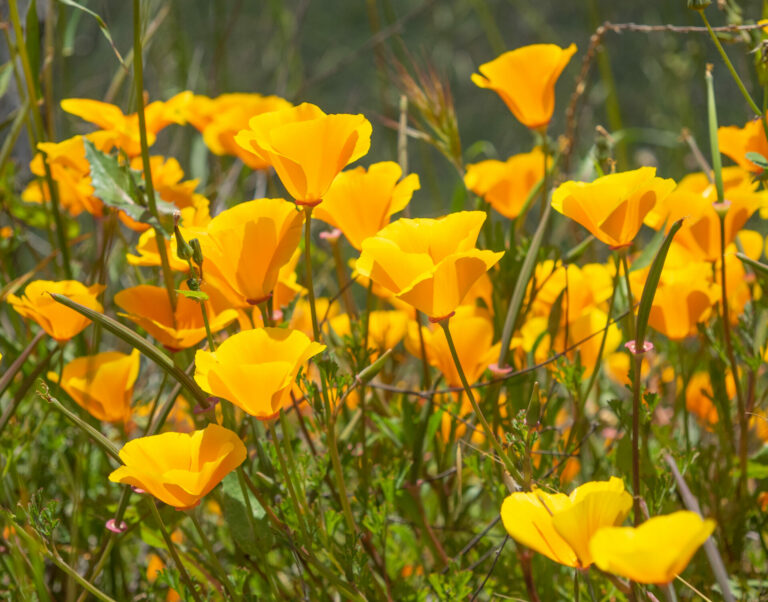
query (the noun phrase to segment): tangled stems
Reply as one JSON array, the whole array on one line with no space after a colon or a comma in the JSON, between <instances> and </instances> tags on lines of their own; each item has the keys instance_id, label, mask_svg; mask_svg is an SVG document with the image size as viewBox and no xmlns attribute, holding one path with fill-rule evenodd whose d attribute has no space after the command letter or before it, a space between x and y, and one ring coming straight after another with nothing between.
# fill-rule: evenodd
<instances>
[{"instance_id":1,"label":"tangled stems","mask_svg":"<svg viewBox=\"0 0 768 602\"><path fill-rule=\"evenodd\" d=\"M233 591L227 572L222 566L217 555L214 550L212 545L209 539L205 533L194 509L188 512L195 528L199 535L213 565L216 569L222 584L226 591L229 598L233 600L238 600L242 599Z\"/></svg>"},{"instance_id":2,"label":"tangled stems","mask_svg":"<svg viewBox=\"0 0 768 602\"><path fill-rule=\"evenodd\" d=\"M452 358L465 391L475 414L483 427L486 436L503 463L507 471L517 483L523 483L523 477L505 452L475 399L472 389L467 380L459 359L450 331L450 317L439 322L445 334Z\"/></svg>"}]
</instances>

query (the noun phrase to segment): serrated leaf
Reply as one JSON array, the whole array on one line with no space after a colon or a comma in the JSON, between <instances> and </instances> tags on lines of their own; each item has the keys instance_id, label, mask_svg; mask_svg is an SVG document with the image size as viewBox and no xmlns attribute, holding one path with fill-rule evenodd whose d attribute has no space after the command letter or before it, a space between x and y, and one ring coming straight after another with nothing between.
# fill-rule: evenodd
<instances>
[{"instance_id":1,"label":"serrated leaf","mask_svg":"<svg viewBox=\"0 0 768 602\"><path fill-rule=\"evenodd\" d=\"M86 157L90 165L90 174L94 191L94 195L107 205L124 212L134 220L149 224L168 233L172 223L172 214L177 210L173 204L158 200L157 207L159 214L168 216L165 225L154 218L147 207L138 203L135 198L138 188L137 184L141 177L136 171L120 165L115 157L106 154L96 148L91 141L85 138L84 142Z\"/></svg>"},{"instance_id":2,"label":"serrated leaf","mask_svg":"<svg viewBox=\"0 0 768 602\"><path fill-rule=\"evenodd\" d=\"M250 555L258 555L260 549L268 548L271 537L271 532L266 521L266 512L252 494L248 491L248 496L253 514L257 539L252 536L247 515L247 509L243 492L236 472L231 472L222 480L221 499L221 504L223 516L228 526L233 539L244 552Z\"/></svg>"},{"instance_id":3,"label":"serrated leaf","mask_svg":"<svg viewBox=\"0 0 768 602\"><path fill-rule=\"evenodd\" d=\"M185 297L198 301L208 301L209 297L206 292L200 291L184 290L180 289L176 289L176 292Z\"/></svg>"},{"instance_id":4,"label":"serrated leaf","mask_svg":"<svg viewBox=\"0 0 768 602\"><path fill-rule=\"evenodd\" d=\"M755 152L749 152L744 156L750 161L763 169L768 169L768 160L762 154Z\"/></svg>"}]
</instances>

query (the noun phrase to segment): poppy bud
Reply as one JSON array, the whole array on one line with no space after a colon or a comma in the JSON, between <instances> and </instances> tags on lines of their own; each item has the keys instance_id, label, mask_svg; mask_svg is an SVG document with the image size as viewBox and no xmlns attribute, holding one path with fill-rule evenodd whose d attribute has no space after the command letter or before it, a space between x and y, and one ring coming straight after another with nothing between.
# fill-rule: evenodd
<instances>
[{"instance_id":1,"label":"poppy bud","mask_svg":"<svg viewBox=\"0 0 768 602\"><path fill-rule=\"evenodd\" d=\"M711 4L711 0L687 0L687 8L695 10L703 10L707 8Z\"/></svg>"},{"instance_id":2,"label":"poppy bud","mask_svg":"<svg viewBox=\"0 0 768 602\"><path fill-rule=\"evenodd\" d=\"M176 238L177 252L178 257L183 260L187 260L193 257L193 249L184 239L177 224L174 229Z\"/></svg>"},{"instance_id":3,"label":"poppy bud","mask_svg":"<svg viewBox=\"0 0 768 602\"><path fill-rule=\"evenodd\" d=\"M196 265L202 266L203 262L203 255L199 240L196 237L189 242L192 250L192 258Z\"/></svg>"}]
</instances>

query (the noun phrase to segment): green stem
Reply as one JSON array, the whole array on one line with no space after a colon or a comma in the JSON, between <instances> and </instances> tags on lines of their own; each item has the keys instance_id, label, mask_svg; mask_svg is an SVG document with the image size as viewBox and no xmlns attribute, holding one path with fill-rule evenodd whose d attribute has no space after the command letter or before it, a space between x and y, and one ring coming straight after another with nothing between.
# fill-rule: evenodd
<instances>
[{"instance_id":1,"label":"green stem","mask_svg":"<svg viewBox=\"0 0 768 602\"><path fill-rule=\"evenodd\" d=\"M357 528L352 513L348 497L337 446L336 435L335 431L336 425L335 413L331 413L328 423L328 445L332 463L336 477L337 488L347 526L351 534L357 535Z\"/></svg>"},{"instance_id":2,"label":"green stem","mask_svg":"<svg viewBox=\"0 0 768 602\"><path fill-rule=\"evenodd\" d=\"M463 387L469 399L471 405L484 430L484 434L503 463L507 471L518 483L523 483L523 477L503 449L491 427L487 421L474 396L474 393L467 380L459 359L450 331L449 323L451 319L445 319L439 323L444 332L451 354Z\"/></svg>"},{"instance_id":3,"label":"green stem","mask_svg":"<svg viewBox=\"0 0 768 602\"><path fill-rule=\"evenodd\" d=\"M627 325L628 336L629 340L634 340L635 336L634 303L629 274L629 268L627 258L627 249L625 248L618 251L624 274L625 282L627 289L627 300L628 304ZM619 265L617 260L617 274L619 269Z\"/></svg>"},{"instance_id":4,"label":"green stem","mask_svg":"<svg viewBox=\"0 0 768 602\"><path fill-rule=\"evenodd\" d=\"M218 556L215 552L209 539L206 535L200 523L195 510L190 510L188 513L192 521L194 526L202 541L210 560L218 573L219 579L231 600L239 600L242 598L236 594L232 588L227 571L225 571L219 560Z\"/></svg>"},{"instance_id":5,"label":"green stem","mask_svg":"<svg viewBox=\"0 0 768 602\"><path fill-rule=\"evenodd\" d=\"M583 399L586 401L596 380L596 378L602 364L601 360L603 355L607 338L609 328L611 324L611 317L616 296L616 292L620 281L619 276L618 263L617 270L614 276L613 287L606 318L606 324L601 339L599 350L597 356L598 360L588 382L587 386L583 394Z\"/></svg>"},{"instance_id":6,"label":"green stem","mask_svg":"<svg viewBox=\"0 0 768 602\"><path fill-rule=\"evenodd\" d=\"M280 442L274 425L270 424L272 431L272 437L281 471L292 503L294 507L299 528L306 541L309 541L307 528L305 523L306 515L305 509L300 503L293 480L291 477L285 457L282 451Z\"/></svg>"},{"instance_id":7,"label":"green stem","mask_svg":"<svg viewBox=\"0 0 768 602\"><path fill-rule=\"evenodd\" d=\"M141 29L140 0L134 0L133 5L134 61L134 75L142 161L145 185L149 211L155 219L159 221L159 216L155 196L148 148L143 90L143 63ZM177 304L173 274L171 270L165 243L166 236L162 229L156 226L154 228L164 281L174 314Z\"/></svg>"},{"instance_id":8,"label":"green stem","mask_svg":"<svg viewBox=\"0 0 768 602\"><path fill-rule=\"evenodd\" d=\"M707 90L708 110L708 127L709 131L711 156L718 201L721 203L724 201L724 188L722 176L722 164L718 138L718 125L715 101L713 80L711 70L707 69L705 76Z\"/></svg>"},{"instance_id":9,"label":"green stem","mask_svg":"<svg viewBox=\"0 0 768 602\"><path fill-rule=\"evenodd\" d=\"M641 375L643 352L641 351L630 355L634 361L633 380L632 430L632 472L633 494L633 509L634 525L637 526L641 523L640 499L640 467L639 444L639 423L640 401Z\"/></svg>"},{"instance_id":10,"label":"green stem","mask_svg":"<svg viewBox=\"0 0 768 602\"><path fill-rule=\"evenodd\" d=\"M313 283L313 279L311 257L311 223L312 207L307 205L304 209L305 213L305 258L308 295L309 299L311 317L313 329L314 340L320 342L320 333L318 323Z\"/></svg>"},{"instance_id":11,"label":"green stem","mask_svg":"<svg viewBox=\"0 0 768 602\"><path fill-rule=\"evenodd\" d=\"M699 12L710 36L730 73L747 103L756 115L763 116L763 123L765 128L765 117L747 90L743 82L726 53L723 47L712 28L703 10L697 12Z\"/></svg>"},{"instance_id":12,"label":"green stem","mask_svg":"<svg viewBox=\"0 0 768 602\"><path fill-rule=\"evenodd\" d=\"M202 601L191 579L178 554L178 552L164 524L153 497L147 496L148 503L152 514L161 532L163 538L185 585L196 602L202 602Z\"/></svg>"},{"instance_id":13,"label":"green stem","mask_svg":"<svg viewBox=\"0 0 768 602\"><path fill-rule=\"evenodd\" d=\"M204 301L201 301L200 304L202 315L206 333L207 339L211 352L215 352L216 347L210 327L208 316Z\"/></svg>"}]
</instances>

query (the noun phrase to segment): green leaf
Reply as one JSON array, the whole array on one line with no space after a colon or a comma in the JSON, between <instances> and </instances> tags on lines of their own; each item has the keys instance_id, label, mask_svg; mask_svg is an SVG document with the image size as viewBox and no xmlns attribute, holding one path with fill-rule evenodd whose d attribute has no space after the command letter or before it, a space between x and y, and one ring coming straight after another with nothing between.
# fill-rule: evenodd
<instances>
[{"instance_id":1,"label":"green leaf","mask_svg":"<svg viewBox=\"0 0 768 602\"><path fill-rule=\"evenodd\" d=\"M208 294L202 291L196 291L188 290L176 289L176 292L182 295L187 298L202 302L207 301L209 298Z\"/></svg>"},{"instance_id":2,"label":"green leaf","mask_svg":"<svg viewBox=\"0 0 768 602\"><path fill-rule=\"evenodd\" d=\"M31 0L27 12L25 22L26 20L25 44L28 57L32 80L38 97L40 96L40 83L39 79L40 63L40 46L39 25L37 11L37 4L36 0Z\"/></svg>"},{"instance_id":3,"label":"green leaf","mask_svg":"<svg viewBox=\"0 0 768 602\"><path fill-rule=\"evenodd\" d=\"M260 539L256 540L251 536L243 492L236 472L231 472L222 480L221 499L222 513L234 540L241 549L246 553L253 556L257 556L260 549L268 549L271 537L271 532L267 524L265 511L250 491L248 493L250 504L254 514L254 522L258 530L257 535Z\"/></svg>"},{"instance_id":4,"label":"green leaf","mask_svg":"<svg viewBox=\"0 0 768 602\"><path fill-rule=\"evenodd\" d=\"M9 84L11 80L11 76L13 71L11 61L9 61L0 66L0 99L4 96L7 91Z\"/></svg>"},{"instance_id":5,"label":"green leaf","mask_svg":"<svg viewBox=\"0 0 768 602\"><path fill-rule=\"evenodd\" d=\"M753 163L763 169L768 169L768 160L761 154L757 152L746 152L746 158Z\"/></svg>"},{"instance_id":6,"label":"green leaf","mask_svg":"<svg viewBox=\"0 0 768 602\"><path fill-rule=\"evenodd\" d=\"M80 10L95 18L102 33L107 40L123 68L128 69L128 67L115 45L110 32L103 19L98 14L84 6L74 0L59 0L60 3L67 5Z\"/></svg>"},{"instance_id":7,"label":"green leaf","mask_svg":"<svg viewBox=\"0 0 768 602\"><path fill-rule=\"evenodd\" d=\"M644 340L653 300L660 278L664 263L674 236L682 225L684 219L680 219L673 224L665 238L651 265L648 276L643 289L637 315L636 343L638 351L642 351L642 345Z\"/></svg>"},{"instance_id":8,"label":"green leaf","mask_svg":"<svg viewBox=\"0 0 768 602\"><path fill-rule=\"evenodd\" d=\"M138 183L141 179L140 173L120 165L115 157L106 154L97 149L87 137L84 141L86 157L90 165L90 173L95 196L111 207L124 212L133 219L170 232L172 227L172 214L177 210L173 204L157 200L158 213L168 217L164 224L154 218L147 207L136 202L135 198L138 194Z\"/></svg>"},{"instance_id":9,"label":"green leaf","mask_svg":"<svg viewBox=\"0 0 768 602\"><path fill-rule=\"evenodd\" d=\"M650 265L654 257L660 248L664 241L664 228L663 228L656 232L649 242L645 246L636 259L632 263L630 270L631 271L641 270Z\"/></svg>"},{"instance_id":10,"label":"green leaf","mask_svg":"<svg viewBox=\"0 0 768 602\"><path fill-rule=\"evenodd\" d=\"M97 323L116 336L138 350L164 370L168 375L188 390L198 402L206 406L208 405L207 396L190 376L176 366L171 358L151 343L128 328L106 315L86 307L60 294L50 293L53 299Z\"/></svg>"}]
</instances>

